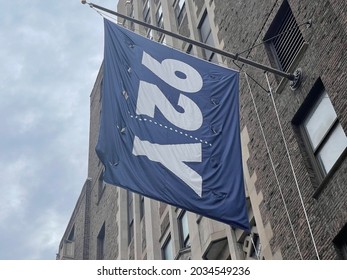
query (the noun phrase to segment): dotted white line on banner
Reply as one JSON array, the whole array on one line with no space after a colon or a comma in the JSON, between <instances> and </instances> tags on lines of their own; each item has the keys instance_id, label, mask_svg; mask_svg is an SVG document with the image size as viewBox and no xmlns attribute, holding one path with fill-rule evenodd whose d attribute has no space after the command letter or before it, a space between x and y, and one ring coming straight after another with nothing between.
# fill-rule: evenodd
<instances>
[{"instance_id":1,"label":"dotted white line on banner","mask_svg":"<svg viewBox=\"0 0 347 280\"><path fill-rule=\"evenodd\" d=\"M208 141L203 140L188 134L171 127L169 127L151 119L144 118L138 117L140 116L135 116L130 114L130 117L139 121L149 122L159 126L163 128L168 129L173 132L178 133L181 135L183 135L191 139L193 139L207 145L212 146L212 144L207 142ZM120 128L117 124L117 128L120 129Z\"/></svg>"}]
</instances>

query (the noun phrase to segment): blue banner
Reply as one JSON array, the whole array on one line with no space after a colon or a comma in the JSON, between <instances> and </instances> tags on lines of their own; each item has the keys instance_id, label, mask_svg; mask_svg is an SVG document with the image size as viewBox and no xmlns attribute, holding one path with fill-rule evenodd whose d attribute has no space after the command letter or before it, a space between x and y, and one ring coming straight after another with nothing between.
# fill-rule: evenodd
<instances>
[{"instance_id":1,"label":"blue banner","mask_svg":"<svg viewBox=\"0 0 347 280\"><path fill-rule=\"evenodd\" d=\"M104 181L143 195L228 224L235 227L248 230L249 226L246 206L241 154L239 116L239 72L218 66L150 40L123 28L105 19L105 41L102 96L102 107L99 137L96 149L98 156L105 166Z\"/></svg>"}]
</instances>

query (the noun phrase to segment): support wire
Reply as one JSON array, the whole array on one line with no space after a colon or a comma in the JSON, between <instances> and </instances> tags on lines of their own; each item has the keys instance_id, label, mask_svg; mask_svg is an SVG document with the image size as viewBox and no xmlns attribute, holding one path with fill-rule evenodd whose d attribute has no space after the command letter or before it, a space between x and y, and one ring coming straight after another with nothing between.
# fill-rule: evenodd
<instances>
[{"instance_id":1,"label":"support wire","mask_svg":"<svg viewBox=\"0 0 347 280\"><path fill-rule=\"evenodd\" d=\"M273 97L272 90L267 73L265 73L266 78L270 93L271 98L275 111L277 119L280 129L282 137L285 147L288 158L295 182L296 186L299 196L301 204L302 205L305 217L308 227L310 234L314 247L317 259L320 260L320 258L318 252L313 234L307 214L307 213L303 200L302 196L297 179L291 159L291 158L282 127L276 105Z\"/></svg>"},{"instance_id":2,"label":"support wire","mask_svg":"<svg viewBox=\"0 0 347 280\"><path fill-rule=\"evenodd\" d=\"M253 235L251 232L250 237L251 241L255 254L257 258L257 260L260 260L261 245L260 243L259 252L257 249L253 239Z\"/></svg>"},{"instance_id":3,"label":"support wire","mask_svg":"<svg viewBox=\"0 0 347 280\"><path fill-rule=\"evenodd\" d=\"M265 144L266 148L274 174L275 178L279 191L284 207L290 226L295 242L299 254L301 259L303 259L296 235L294 229L293 224L290 217L286 202L285 201L280 182L279 181L277 173L270 151L268 144L260 118L255 101L250 85L248 78L248 74L244 71L250 94L253 104L258 121L259 125Z\"/></svg>"}]
</instances>

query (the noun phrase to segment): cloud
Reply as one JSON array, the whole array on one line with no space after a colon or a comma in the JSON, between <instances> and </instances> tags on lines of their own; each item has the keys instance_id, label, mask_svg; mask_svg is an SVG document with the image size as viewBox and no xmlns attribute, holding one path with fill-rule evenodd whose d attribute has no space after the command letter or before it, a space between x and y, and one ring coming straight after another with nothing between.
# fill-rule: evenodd
<instances>
[{"instance_id":1,"label":"cloud","mask_svg":"<svg viewBox=\"0 0 347 280\"><path fill-rule=\"evenodd\" d=\"M81 5L79 1L64 0L60 1L22 0L24 1L4 1L1 8L6 11L0 18L0 39L2 43L0 50L0 94L1 98L0 107L0 177L3 181L0 185L0 238L1 242L0 259L54 259L61 239L87 175L89 115L89 97L102 60L103 45L103 31L102 18L86 6ZM115 0L101 1L104 6L115 7Z\"/></svg>"},{"instance_id":2,"label":"cloud","mask_svg":"<svg viewBox=\"0 0 347 280\"><path fill-rule=\"evenodd\" d=\"M23 244L27 249L27 256L24 256L25 259L31 258L32 259L38 259L42 258L42 255L50 255L51 259L55 259L55 255L51 252L57 252L59 242L61 238L61 225L66 222L64 218L59 214L58 209L50 209L44 212L35 219L32 224L29 233L27 241Z\"/></svg>"},{"instance_id":3,"label":"cloud","mask_svg":"<svg viewBox=\"0 0 347 280\"><path fill-rule=\"evenodd\" d=\"M27 190L24 188L22 188L23 183L27 180L33 179L31 177L30 170L33 170L28 168L28 162L25 158L20 158L10 164L6 164L1 161L0 168L3 174L6 174L6 176L2 176L3 180L1 185L0 183L0 192L3 194L0 197L0 229L1 231L5 230L6 224L11 216L19 216L23 214L22 210L25 208L26 199L27 195Z\"/></svg>"}]
</instances>

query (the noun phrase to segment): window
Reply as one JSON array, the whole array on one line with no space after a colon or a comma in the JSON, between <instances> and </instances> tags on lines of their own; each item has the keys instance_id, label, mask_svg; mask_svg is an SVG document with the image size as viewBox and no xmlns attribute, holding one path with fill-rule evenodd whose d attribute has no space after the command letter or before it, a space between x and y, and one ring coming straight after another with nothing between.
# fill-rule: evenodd
<instances>
[{"instance_id":1,"label":"window","mask_svg":"<svg viewBox=\"0 0 347 280\"><path fill-rule=\"evenodd\" d=\"M104 222L101 228L97 237L97 259L99 260L103 260L104 258L105 234L105 224Z\"/></svg>"},{"instance_id":2,"label":"window","mask_svg":"<svg viewBox=\"0 0 347 280\"><path fill-rule=\"evenodd\" d=\"M182 22L185 14L186 14L185 1L186 0L176 0L174 4L175 13L177 21L177 24L179 27Z\"/></svg>"},{"instance_id":3,"label":"window","mask_svg":"<svg viewBox=\"0 0 347 280\"><path fill-rule=\"evenodd\" d=\"M166 260L172 260L174 259L173 255L172 244L171 236L169 236L164 244L163 249L162 247L162 251L163 259Z\"/></svg>"},{"instance_id":4,"label":"window","mask_svg":"<svg viewBox=\"0 0 347 280\"><path fill-rule=\"evenodd\" d=\"M193 45L191 44L189 44L187 48L186 53L189 54L192 52Z\"/></svg>"},{"instance_id":5,"label":"window","mask_svg":"<svg viewBox=\"0 0 347 280\"><path fill-rule=\"evenodd\" d=\"M69 242L70 241L74 241L75 239L75 226L73 226L68 237Z\"/></svg>"},{"instance_id":6,"label":"window","mask_svg":"<svg viewBox=\"0 0 347 280\"><path fill-rule=\"evenodd\" d=\"M130 30L135 31L135 25L133 21L130 21L130 28L129 26ZM134 11L133 6L131 6L131 10L129 16L132 18L134 18Z\"/></svg>"},{"instance_id":7,"label":"window","mask_svg":"<svg viewBox=\"0 0 347 280\"><path fill-rule=\"evenodd\" d=\"M190 247L189 232L188 222L187 213L186 211L183 211L183 214L180 215L178 219L179 228L180 232L180 242L181 248L183 248Z\"/></svg>"},{"instance_id":8,"label":"window","mask_svg":"<svg viewBox=\"0 0 347 280\"><path fill-rule=\"evenodd\" d=\"M164 212L167 207L167 204L163 202L160 201L159 204L159 210L160 218L162 216Z\"/></svg>"},{"instance_id":9,"label":"window","mask_svg":"<svg viewBox=\"0 0 347 280\"><path fill-rule=\"evenodd\" d=\"M98 200L99 202L101 198L103 193L106 186L106 185L103 179L104 177L104 171L102 171L99 177L98 182Z\"/></svg>"},{"instance_id":10,"label":"window","mask_svg":"<svg viewBox=\"0 0 347 280\"><path fill-rule=\"evenodd\" d=\"M272 61L276 64L278 68L284 71L288 70L294 61L305 42L287 0L284 0L282 4L269 29L264 39L268 48Z\"/></svg>"},{"instance_id":11,"label":"window","mask_svg":"<svg viewBox=\"0 0 347 280\"><path fill-rule=\"evenodd\" d=\"M147 34L147 37L148 39L153 40L154 39L153 35L153 31L151 28Z\"/></svg>"},{"instance_id":12,"label":"window","mask_svg":"<svg viewBox=\"0 0 347 280\"><path fill-rule=\"evenodd\" d=\"M227 238L223 238L221 239L212 239L203 254L202 258L205 260L225 260L230 259L230 252Z\"/></svg>"},{"instance_id":13,"label":"window","mask_svg":"<svg viewBox=\"0 0 347 280\"><path fill-rule=\"evenodd\" d=\"M206 11L199 26L199 30L201 39L201 43L202 42L210 46L214 46L213 35L212 37L211 27L209 21L207 12ZM204 49L204 57L206 60L211 61L217 62L215 54L212 51Z\"/></svg>"},{"instance_id":14,"label":"window","mask_svg":"<svg viewBox=\"0 0 347 280\"><path fill-rule=\"evenodd\" d=\"M144 2L143 13L143 21L149 24L151 24L150 6L150 4L149 0L145 1L147 2ZM151 39L152 41L153 37L153 31L150 29L146 27L144 27L147 38Z\"/></svg>"},{"instance_id":15,"label":"window","mask_svg":"<svg viewBox=\"0 0 347 280\"><path fill-rule=\"evenodd\" d=\"M132 193L128 191L127 194L127 206L128 224L128 245L130 244L133 238L134 234L134 222L133 205L133 195Z\"/></svg>"},{"instance_id":16,"label":"window","mask_svg":"<svg viewBox=\"0 0 347 280\"><path fill-rule=\"evenodd\" d=\"M336 248L338 251L339 256L340 254L341 259L347 259L347 224L346 224L339 233L333 241Z\"/></svg>"},{"instance_id":17,"label":"window","mask_svg":"<svg viewBox=\"0 0 347 280\"><path fill-rule=\"evenodd\" d=\"M145 22L150 23L150 5L149 0L148 0L144 3L143 12L143 18Z\"/></svg>"},{"instance_id":18,"label":"window","mask_svg":"<svg viewBox=\"0 0 347 280\"><path fill-rule=\"evenodd\" d=\"M259 235L257 233L253 233L251 239L252 245L251 243L250 257L251 257L255 259L259 259L261 251L261 245Z\"/></svg>"},{"instance_id":19,"label":"window","mask_svg":"<svg viewBox=\"0 0 347 280\"><path fill-rule=\"evenodd\" d=\"M156 23L159 28L164 28L163 17L163 12L161 3L159 3L159 4L155 17L156 15ZM162 38L164 35L163 33L159 32L157 32L157 35L159 39L158 38L158 42L161 42Z\"/></svg>"},{"instance_id":20,"label":"window","mask_svg":"<svg viewBox=\"0 0 347 280\"><path fill-rule=\"evenodd\" d=\"M99 106L101 107L102 100L103 94L102 95L103 91L102 93L103 85L103 78L100 83L100 87L99 98Z\"/></svg>"},{"instance_id":21,"label":"window","mask_svg":"<svg viewBox=\"0 0 347 280\"><path fill-rule=\"evenodd\" d=\"M99 119L101 119L102 107L103 90L103 80L102 78L100 84L99 99Z\"/></svg>"},{"instance_id":22,"label":"window","mask_svg":"<svg viewBox=\"0 0 347 280\"><path fill-rule=\"evenodd\" d=\"M144 200L144 196L140 195L140 219L141 221L144 216L145 211Z\"/></svg>"},{"instance_id":23,"label":"window","mask_svg":"<svg viewBox=\"0 0 347 280\"><path fill-rule=\"evenodd\" d=\"M330 172L341 156L344 152L347 146L347 137L337 117L336 113L329 97L320 79L319 79L314 86L307 99L306 104L304 103L301 109L304 113L303 118L300 124L301 132L308 151L312 159L313 165L321 182L326 175Z\"/></svg>"},{"instance_id":24,"label":"window","mask_svg":"<svg viewBox=\"0 0 347 280\"><path fill-rule=\"evenodd\" d=\"M74 258L75 240L75 226L73 226L70 232L68 237L65 241L64 248L64 257L73 258Z\"/></svg>"},{"instance_id":25,"label":"window","mask_svg":"<svg viewBox=\"0 0 347 280\"><path fill-rule=\"evenodd\" d=\"M159 5L156 15L157 26L161 28L165 27L164 26L163 21L163 13L161 3L159 3Z\"/></svg>"},{"instance_id":26,"label":"window","mask_svg":"<svg viewBox=\"0 0 347 280\"><path fill-rule=\"evenodd\" d=\"M324 90L316 106L308 117L304 122L304 127L309 139L312 150L319 162L323 170L324 174L328 173L347 146L347 139L343 129L337 118L336 113L327 93Z\"/></svg>"},{"instance_id":27,"label":"window","mask_svg":"<svg viewBox=\"0 0 347 280\"><path fill-rule=\"evenodd\" d=\"M163 45L167 45L166 40L166 38L164 34L161 34L159 40L157 41L163 44Z\"/></svg>"}]
</instances>

